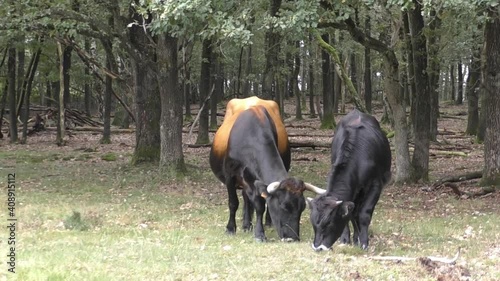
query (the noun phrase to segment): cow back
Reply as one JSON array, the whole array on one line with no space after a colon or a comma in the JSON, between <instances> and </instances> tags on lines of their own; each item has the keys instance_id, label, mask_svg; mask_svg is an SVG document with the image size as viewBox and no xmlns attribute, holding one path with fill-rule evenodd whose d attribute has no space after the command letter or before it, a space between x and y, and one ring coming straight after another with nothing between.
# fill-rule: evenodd
<instances>
[{"instance_id":1,"label":"cow back","mask_svg":"<svg viewBox=\"0 0 500 281\"><path fill-rule=\"evenodd\" d=\"M216 174L219 179L224 182L225 178L222 172L222 164L228 152L229 137L236 121L240 116L241 113L250 108L261 106L267 111L272 121L277 137L277 145L280 156L287 171L289 170L291 160L288 136L281 118L279 108L276 102L268 100L263 100L254 96L243 99L233 99L228 102L223 122L215 134L210 154L210 163L212 171Z\"/></svg>"},{"instance_id":2,"label":"cow back","mask_svg":"<svg viewBox=\"0 0 500 281\"><path fill-rule=\"evenodd\" d=\"M276 128L278 140L278 149L281 154L285 154L289 148L288 136L284 125L281 118L278 104L274 101L261 99L255 96L254 96L243 99L238 99L236 98L229 101L226 107L226 111L223 122L215 134L212 148L214 155L221 158L226 154L229 137L232 128L239 115L245 110L255 106L262 106L267 110L273 121Z\"/></svg>"},{"instance_id":3,"label":"cow back","mask_svg":"<svg viewBox=\"0 0 500 281\"><path fill-rule=\"evenodd\" d=\"M333 190L339 195L344 195L342 199L350 199L358 193L360 188L367 187L366 183L375 180L379 180L382 187L390 180L391 154L389 143L378 122L373 116L354 110L344 117L339 123L332 142L332 169L328 185L328 190Z\"/></svg>"}]
</instances>

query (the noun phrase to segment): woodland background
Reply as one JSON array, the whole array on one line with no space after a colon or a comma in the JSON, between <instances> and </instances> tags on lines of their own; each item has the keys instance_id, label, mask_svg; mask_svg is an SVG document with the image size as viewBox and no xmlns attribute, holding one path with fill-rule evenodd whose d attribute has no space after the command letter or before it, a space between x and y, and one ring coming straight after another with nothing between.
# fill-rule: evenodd
<instances>
[{"instance_id":1,"label":"woodland background","mask_svg":"<svg viewBox=\"0 0 500 281\"><path fill-rule=\"evenodd\" d=\"M465 1L456 0L428 1L279 1L92 1L72 0L68 1L7 1L0 10L0 15L5 19L1 24L0 49L3 55L0 64L1 114L11 142L27 143L30 132L52 120L56 120L59 145L66 143L65 128L79 125L103 125L102 143L110 143L111 125L135 128L136 142L132 164L154 162L167 171L186 172L182 136L183 123L196 116L190 105L200 105L196 144L210 144L209 131L217 128L217 106L231 98L253 95L275 100L283 107L283 100L295 99L295 119L319 116L322 129L335 127L334 115L345 112L346 104L352 104L364 111L371 112L373 100L384 104L383 122L391 124L388 134L394 136L395 162L394 180L397 184L429 180L429 146L437 137L440 102L468 103L466 133L477 137L478 142L484 142L483 184L488 188L498 185L500 170L500 106L498 74L500 55L500 21L498 1L487 0ZM18 138L18 127L22 128Z\"/></svg>"}]
</instances>

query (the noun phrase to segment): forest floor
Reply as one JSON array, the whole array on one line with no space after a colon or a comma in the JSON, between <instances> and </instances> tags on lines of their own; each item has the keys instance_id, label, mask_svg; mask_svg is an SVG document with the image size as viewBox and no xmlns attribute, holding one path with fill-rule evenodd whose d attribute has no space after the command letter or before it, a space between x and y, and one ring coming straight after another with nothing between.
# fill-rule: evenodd
<instances>
[{"instance_id":1,"label":"forest floor","mask_svg":"<svg viewBox=\"0 0 500 281\"><path fill-rule=\"evenodd\" d=\"M100 132L70 131L66 147L55 146L55 131L44 131L29 137L27 145L10 145L6 139L0 140L0 185L7 186L7 173L16 173L18 212L18 280L123 280L141 280L145 275L151 280L500 280L500 191L476 197L467 194L481 191L478 178L450 184L435 184L439 179L480 171L483 166L483 145L464 133L467 120L466 105L442 104L438 139L431 144L430 182L397 186L391 184L386 187L377 206L371 228L371 247L366 253L354 247L334 247L333 251L317 254L311 250L312 232L307 209L302 216L301 243L279 244L273 229L265 229L270 243L259 244L253 241L252 234L239 232L233 237L223 235L228 214L226 190L211 173L208 161L209 147L188 147L196 140L196 133L184 135L184 151L189 175L184 177L160 175L156 166L131 167L130 162L135 143L133 133L114 134L110 145L99 144ZM329 168L332 130L319 130L319 118L295 120L293 104L286 103L285 111L289 117L285 121L291 143L301 147L292 148L292 166L290 174L324 188ZM460 256L454 265L418 261L375 261L374 256L426 257L431 256L452 256L461 248ZM6 268L0 270L0 280L5 280L9 274ZM382 108L375 105L375 116L380 120ZM1 211L0 219L7 221L7 212ZM2 237L2 251L6 244Z\"/></svg>"}]
</instances>

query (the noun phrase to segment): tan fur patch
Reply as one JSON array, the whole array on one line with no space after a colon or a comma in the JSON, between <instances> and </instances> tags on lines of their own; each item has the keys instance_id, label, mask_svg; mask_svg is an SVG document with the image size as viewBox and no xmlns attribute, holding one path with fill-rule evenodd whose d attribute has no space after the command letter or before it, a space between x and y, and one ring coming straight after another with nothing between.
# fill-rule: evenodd
<instances>
[{"instance_id":1,"label":"tan fur patch","mask_svg":"<svg viewBox=\"0 0 500 281\"><path fill-rule=\"evenodd\" d=\"M223 122L215 134L213 144L213 153L219 157L222 157L226 153L229 135L233 125L240 113L247 109L260 105L264 107L267 110L274 122L276 127L278 138L278 148L280 153L284 153L287 149L288 145L288 136L284 125L281 119L279 108L277 103L271 100L263 100L255 96L243 99L233 99L229 101L226 107L226 111ZM264 117L260 111L256 110L260 119Z\"/></svg>"}]
</instances>

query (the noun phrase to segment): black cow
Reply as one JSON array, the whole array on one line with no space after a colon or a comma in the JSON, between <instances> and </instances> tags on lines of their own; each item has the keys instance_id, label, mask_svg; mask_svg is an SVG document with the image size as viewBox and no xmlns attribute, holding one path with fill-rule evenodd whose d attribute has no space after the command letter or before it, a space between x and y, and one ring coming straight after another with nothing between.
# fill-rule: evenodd
<instances>
[{"instance_id":1,"label":"black cow","mask_svg":"<svg viewBox=\"0 0 500 281\"><path fill-rule=\"evenodd\" d=\"M348 222L352 222L354 231L353 238L355 244L366 250L369 244L368 230L374 209L383 188L389 182L391 175L391 152L388 140L382 131L378 122L373 116L355 110L347 114L339 123L332 144L332 166L327 185L327 192L314 199L309 199L311 212L310 219L315 233L312 247L316 250L329 250L341 235L341 243L350 243L350 232Z\"/></svg>"},{"instance_id":2,"label":"black cow","mask_svg":"<svg viewBox=\"0 0 500 281\"><path fill-rule=\"evenodd\" d=\"M233 235L236 231L235 215L239 204L236 189L242 187L244 203L243 229L249 231L252 227L251 221L254 208L256 212L255 238L259 241L266 241L263 224L263 216L266 202L272 221L281 239L286 241L299 240L299 227L300 217L306 205L303 192L307 189L319 192L324 191L295 178L289 178L287 172L290 162L290 149L287 135L279 115L279 109L275 102L262 100L254 97L242 100L236 99L229 102L224 122L216 133L210 154L210 163L212 171L226 185L228 193L230 214L226 232Z\"/></svg>"}]
</instances>

